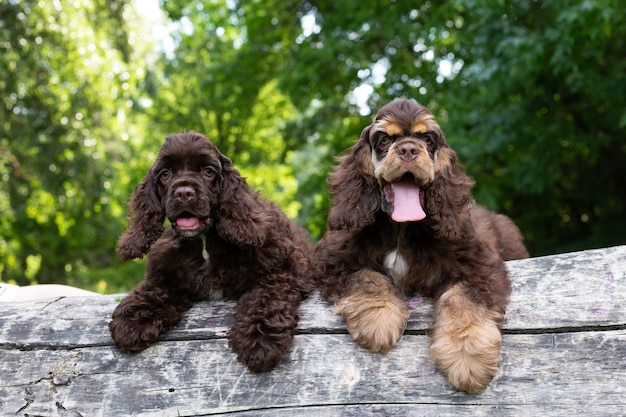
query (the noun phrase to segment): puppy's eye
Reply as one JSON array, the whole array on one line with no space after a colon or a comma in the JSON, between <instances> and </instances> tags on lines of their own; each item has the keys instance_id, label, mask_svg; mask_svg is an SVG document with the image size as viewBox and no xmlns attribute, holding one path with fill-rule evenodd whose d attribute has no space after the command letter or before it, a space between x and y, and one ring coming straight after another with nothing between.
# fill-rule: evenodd
<instances>
[{"instance_id":1,"label":"puppy's eye","mask_svg":"<svg viewBox=\"0 0 626 417\"><path fill-rule=\"evenodd\" d=\"M435 139L433 134L431 133L426 133L422 135L421 138L428 146L431 146L435 144Z\"/></svg>"},{"instance_id":2,"label":"puppy's eye","mask_svg":"<svg viewBox=\"0 0 626 417\"><path fill-rule=\"evenodd\" d=\"M383 147L382 148L386 147L390 144L392 140L390 136L386 135L384 135L378 140L377 147L379 148Z\"/></svg>"},{"instance_id":3,"label":"puppy's eye","mask_svg":"<svg viewBox=\"0 0 626 417\"><path fill-rule=\"evenodd\" d=\"M202 169L202 174L206 177L210 179L211 179L216 175L217 171L213 166L207 166Z\"/></svg>"},{"instance_id":4,"label":"puppy's eye","mask_svg":"<svg viewBox=\"0 0 626 417\"><path fill-rule=\"evenodd\" d=\"M162 182L167 182L171 177L171 172L170 170L165 168L166 169L161 169L157 175L157 178Z\"/></svg>"}]
</instances>

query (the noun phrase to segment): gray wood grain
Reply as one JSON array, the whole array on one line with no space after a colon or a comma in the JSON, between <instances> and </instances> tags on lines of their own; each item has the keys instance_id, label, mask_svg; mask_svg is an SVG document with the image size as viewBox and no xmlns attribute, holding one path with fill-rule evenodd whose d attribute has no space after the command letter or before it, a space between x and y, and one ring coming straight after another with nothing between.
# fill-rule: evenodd
<instances>
[{"instance_id":1,"label":"gray wood grain","mask_svg":"<svg viewBox=\"0 0 626 417\"><path fill-rule=\"evenodd\" d=\"M369 353L353 344L340 317L315 294L301 307L301 324L288 358L271 373L253 374L237 362L224 336L232 317L232 302L197 303L180 326L160 338L154 346L138 354L122 354L113 345L106 325L120 295L51 300L46 302L0 304L0 416L199 416L214 415L257 416L451 416L466 415L539 416L586 415L593 416L625 416L626 411L626 246L617 247L511 262L507 263L515 287L504 328L502 359L498 374L483 394L469 395L455 391L435 369L427 353L428 341L425 332L430 321L430 301L414 298L407 300L411 308L411 322L399 343L386 355Z\"/></svg>"}]
</instances>

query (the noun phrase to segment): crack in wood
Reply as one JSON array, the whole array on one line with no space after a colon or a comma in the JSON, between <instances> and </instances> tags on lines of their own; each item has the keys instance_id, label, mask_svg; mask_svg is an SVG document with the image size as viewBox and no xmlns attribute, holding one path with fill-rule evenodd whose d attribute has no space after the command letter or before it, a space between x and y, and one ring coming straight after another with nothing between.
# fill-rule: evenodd
<instances>
[{"instance_id":1,"label":"crack in wood","mask_svg":"<svg viewBox=\"0 0 626 417\"><path fill-rule=\"evenodd\" d=\"M35 398L33 393L30 389L26 388L24 388L25 394L24 401L26 401L26 404L16 411L16 415L24 411L25 410L34 402Z\"/></svg>"}]
</instances>

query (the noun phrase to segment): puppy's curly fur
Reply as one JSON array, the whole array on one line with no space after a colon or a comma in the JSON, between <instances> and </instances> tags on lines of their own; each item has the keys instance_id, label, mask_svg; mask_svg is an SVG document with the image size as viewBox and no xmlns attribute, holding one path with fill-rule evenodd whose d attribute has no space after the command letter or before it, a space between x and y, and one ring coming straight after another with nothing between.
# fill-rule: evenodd
<instances>
[{"instance_id":1,"label":"puppy's curly fur","mask_svg":"<svg viewBox=\"0 0 626 417\"><path fill-rule=\"evenodd\" d=\"M474 182L466 174L430 111L413 100L397 99L380 109L372 125L366 127L355 145L339 160L339 164L329 177L329 185L333 200L328 219L328 230L315 249L325 300L335 303L355 341L371 351L387 352L401 336L409 316L403 297L417 292L435 299L435 316L431 334L430 355L456 388L469 392L482 392L495 374L500 355L500 327L511 290L504 260L528 257L520 231L508 217L493 213L474 203L470 191Z\"/></svg>"},{"instance_id":2,"label":"puppy's curly fur","mask_svg":"<svg viewBox=\"0 0 626 417\"><path fill-rule=\"evenodd\" d=\"M120 350L133 352L143 350L154 342L160 334L177 325L195 301L205 300L217 295L238 300L234 313L234 321L228 332L228 340L240 361L254 371L266 371L276 366L291 346L298 319L297 309L300 303L314 288L312 273L312 248L303 230L290 221L276 205L261 198L251 190L227 157L220 153L214 144L201 134L190 132L168 136L147 176L136 188L130 203L129 229L119 238L117 250L123 260L141 257L150 251L145 278L116 308L109 326L115 344ZM166 217L170 224L163 226Z\"/></svg>"}]
</instances>

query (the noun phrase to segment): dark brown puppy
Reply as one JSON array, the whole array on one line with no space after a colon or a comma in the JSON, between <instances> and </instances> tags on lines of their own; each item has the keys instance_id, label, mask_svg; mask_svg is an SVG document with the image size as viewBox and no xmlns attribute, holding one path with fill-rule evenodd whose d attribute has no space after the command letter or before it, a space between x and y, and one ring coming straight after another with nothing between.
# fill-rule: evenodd
<instances>
[{"instance_id":1,"label":"dark brown puppy","mask_svg":"<svg viewBox=\"0 0 626 417\"><path fill-rule=\"evenodd\" d=\"M431 333L430 353L437 365L457 389L473 393L483 391L495 374L500 355L501 334L500 330L511 289L504 260L528 257L518 227L507 217L493 213L474 203L470 191L474 181L465 173L430 111L413 100L398 99L381 108L372 124L364 129L357 143L339 160L339 164L328 179L333 201L328 220L328 230L316 249L325 299L335 303L346 320L348 329L358 344L372 351L387 352L401 337L409 315L403 297L417 292L435 299L435 317Z\"/></svg>"},{"instance_id":2,"label":"dark brown puppy","mask_svg":"<svg viewBox=\"0 0 626 417\"><path fill-rule=\"evenodd\" d=\"M150 251L145 279L116 307L109 327L116 346L123 351L140 351L154 342L160 334L175 326L194 302L220 296L238 300L234 314L234 321L228 332L228 339L239 360L254 371L266 371L277 365L291 345L298 320L297 309L301 301L313 288L311 255L312 249L303 231L287 218L275 204L262 199L248 187L229 159L220 153L214 144L201 134L192 132L168 136L146 178L137 186L130 203L131 214L129 228L119 239L117 251L124 260L140 257ZM163 227L165 217L171 225Z\"/></svg>"}]
</instances>

